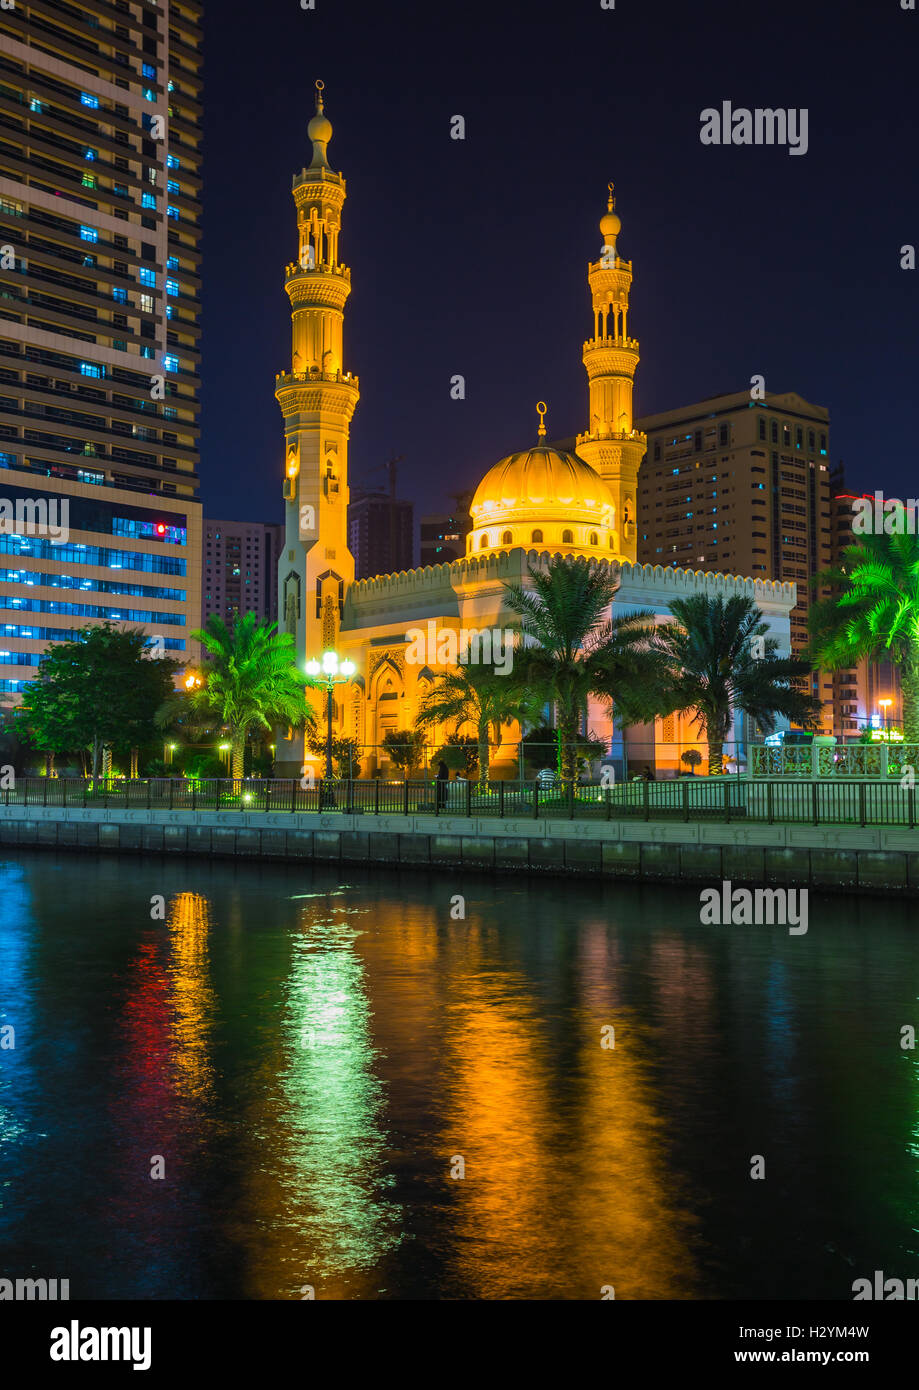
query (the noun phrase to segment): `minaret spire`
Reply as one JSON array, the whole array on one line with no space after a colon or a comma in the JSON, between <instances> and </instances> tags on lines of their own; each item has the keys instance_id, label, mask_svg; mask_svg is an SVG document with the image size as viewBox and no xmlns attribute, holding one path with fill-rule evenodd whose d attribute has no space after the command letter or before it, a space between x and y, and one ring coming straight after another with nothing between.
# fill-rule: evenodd
<instances>
[{"instance_id":1,"label":"minaret spire","mask_svg":"<svg viewBox=\"0 0 919 1390\"><path fill-rule=\"evenodd\" d=\"M354 562L347 543L348 470L347 457L350 422L359 398L359 380L343 367L344 308L350 292L350 270L338 259L341 216L346 194L346 180L328 166L327 151L333 128L324 110L323 83L316 81L315 114L308 124L313 160L292 180L298 231L298 259L286 267L285 286L292 313L292 368L276 377L276 394L285 421L285 543L279 567L279 628L294 635L300 665L336 644L346 587L354 580Z\"/></svg>"},{"instance_id":2,"label":"minaret spire","mask_svg":"<svg viewBox=\"0 0 919 1390\"><path fill-rule=\"evenodd\" d=\"M616 207L613 181L608 184L607 210L598 223L603 238L599 259L588 266L588 281L592 299L594 335L583 344L583 359L589 382L589 427L586 433L577 437L576 451L606 480L616 500L613 540L621 559L634 562L637 556L636 517L637 472L646 448L646 436L634 429L632 396L639 355L639 340L628 336L629 295L632 282L632 263L619 256L616 243L622 226Z\"/></svg>"}]
</instances>

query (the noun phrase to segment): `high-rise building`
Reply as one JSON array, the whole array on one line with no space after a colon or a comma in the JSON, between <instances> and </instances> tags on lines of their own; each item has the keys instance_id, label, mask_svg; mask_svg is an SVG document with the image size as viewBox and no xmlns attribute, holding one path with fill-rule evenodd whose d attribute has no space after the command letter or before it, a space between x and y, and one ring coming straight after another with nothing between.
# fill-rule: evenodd
<instances>
[{"instance_id":1,"label":"high-rise building","mask_svg":"<svg viewBox=\"0 0 919 1390\"><path fill-rule=\"evenodd\" d=\"M277 571L285 532L282 525L220 521L204 521L202 614L205 621L214 614L231 623L237 616L253 613L257 618L277 620Z\"/></svg>"},{"instance_id":2,"label":"high-rise building","mask_svg":"<svg viewBox=\"0 0 919 1390\"><path fill-rule=\"evenodd\" d=\"M165 638L166 651L178 660L190 655L187 633L201 622L201 513L197 495L199 363L198 341L201 124L199 57L201 30L199 0L94 0L79 6L54 0L21 0L0 10L0 497L0 558L0 602L18 621L0 624L7 691L34 677L44 645L93 620L125 621Z\"/></svg>"},{"instance_id":3,"label":"high-rise building","mask_svg":"<svg viewBox=\"0 0 919 1390\"><path fill-rule=\"evenodd\" d=\"M890 729L902 730L902 697L899 667L891 661L863 659L853 666L833 672L833 689L835 732L843 738L857 739L867 731L883 733ZM832 523L832 561L834 568L844 562L844 550L856 541L853 529L853 504L856 498L865 495L852 493L847 486L844 466L841 461L831 468L830 479Z\"/></svg>"},{"instance_id":4,"label":"high-rise building","mask_svg":"<svg viewBox=\"0 0 919 1390\"><path fill-rule=\"evenodd\" d=\"M348 508L348 545L355 562L355 578L360 579L412 569L414 562L414 515L412 503L397 499L384 492L353 489Z\"/></svg>"},{"instance_id":5,"label":"high-rise building","mask_svg":"<svg viewBox=\"0 0 919 1390\"><path fill-rule=\"evenodd\" d=\"M472 523L469 508L473 495L472 489L454 495L455 508L453 512L424 515L420 521L420 565L425 566L449 562L462 558L466 553L466 537L472 528Z\"/></svg>"},{"instance_id":6,"label":"high-rise building","mask_svg":"<svg viewBox=\"0 0 919 1390\"><path fill-rule=\"evenodd\" d=\"M791 614L792 650L799 654L808 644L808 614L816 592L809 581L830 564L832 545L829 469L829 416L825 408L812 405L795 393L767 394L763 400L751 399L750 392L737 392L645 418L638 423L648 434L647 453L639 474L638 559L646 563L797 583L797 603ZM824 704L823 728L833 725L833 681L830 675L814 673L811 690Z\"/></svg>"}]
</instances>

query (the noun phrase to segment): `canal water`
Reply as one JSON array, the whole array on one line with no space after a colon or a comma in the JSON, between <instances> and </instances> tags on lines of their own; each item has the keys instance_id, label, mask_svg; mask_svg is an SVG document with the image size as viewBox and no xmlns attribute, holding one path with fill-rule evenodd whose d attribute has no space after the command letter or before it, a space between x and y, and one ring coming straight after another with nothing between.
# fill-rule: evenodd
<instances>
[{"instance_id":1,"label":"canal water","mask_svg":"<svg viewBox=\"0 0 919 1390\"><path fill-rule=\"evenodd\" d=\"M71 1298L242 1299L353 1298L599 1299L611 1285L617 1299L850 1298L857 1277L919 1278L919 1052L900 1046L904 1027L919 1027L916 906L905 901L811 896L806 934L776 926L702 925L698 889L472 876L454 869L425 873L3 851L0 857L0 1025L13 1025L15 1046L0 1048L0 1277L69 1278Z\"/></svg>"}]
</instances>

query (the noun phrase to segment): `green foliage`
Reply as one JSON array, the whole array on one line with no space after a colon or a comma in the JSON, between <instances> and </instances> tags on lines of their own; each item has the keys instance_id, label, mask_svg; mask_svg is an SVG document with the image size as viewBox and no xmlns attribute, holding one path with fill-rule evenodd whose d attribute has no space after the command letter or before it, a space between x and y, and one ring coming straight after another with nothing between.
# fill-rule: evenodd
<instances>
[{"instance_id":1,"label":"green foliage","mask_svg":"<svg viewBox=\"0 0 919 1390\"><path fill-rule=\"evenodd\" d=\"M389 730L383 737L382 746L394 766L410 778L417 772L424 762L425 736L421 729L406 731Z\"/></svg>"},{"instance_id":2,"label":"green foliage","mask_svg":"<svg viewBox=\"0 0 919 1390\"><path fill-rule=\"evenodd\" d=\"M903 533L866 535L845 550L839 566L817 575L814 584L832 587L832 594L814 605L810 614L811 649L815 663L826 669L855 666L862 658L887 658L900 667L903 708L903 731L906 742L919 742L919 537Z\"/></svg>"},{"instance_id":3,"label":"green foliage","mask_svg":"<svg viewBox=\"0 0 919 1390\"><path fill-rule=\"evenodd\" d=\"M333 777L341 779L359 779L361 774L361 745L353 738L335 737L332 741L332 761ZM313 754L322 758L322 767L320 775L325 775L326 738L314 732L307 740L307 746Z\"/></svg>"},{"instance_id":4,"label":"green foliage","mask_svg":"<svg viewBox=\"0 0 919 1390\"><path fill-rule=\"evenodd\" d=\"M525 684L497 674L494 665L482 664L463 664L439 674L435 685L423 698L416 724L421 731L442 723L454 724L455 732L468 723L474 728L480 776L487 780L489 768L490 738L496 745L500 742L502 726L514 720L526 720L535 716L540 704Z\"/></svg>"},{"instance_id":5,"label":"green foliage","mask_svg":"<svg viewBox=\"0 0 919 1390\"><path fill-rule=\"evenodd\" d=\"M701 753L695 749L690 749L681 754L680 760L690 768L690 772L694 772L695 767L700 765L703 761Z\"/></svg>"},{"instance_id":6,"label":"green foliage","mask_svg":"<svg viewBox=\"0 0 919 1390\"><path fill-rule=\"evenodd\" d=\"M507 586L506 604L521 617L522 641L515 651L513 682L541 704L551 702L555 705L560 741L560 771L567 780L575 778L580 727L586 712L588 696L594 694L614 700L617 718L624 724L645 720L652 712L646 696L655 667L650 649L654 615L646 610L611 618L610 605L620 582L616 571L589 565L583 558L553 556L546 567L529 564L531 587Z\"/></svg>"},{"instance_id":7,"label":"green foliage","mask_svg":"<svg viewBox=\"0 0 919 1390\"><path fill-rule=\"evenodd\" d=\"M723 747L735 709L744 710L767 734L775 730L777 714L802 725L813 724L820 714L820 703L794 684L812 673L809 661L776 656L778 643L770 637L761 612L750 597L735 595L727 600L702 594L671 601L672 622L657 627L652 647L662 663L653 683L653 699L661 716L675 711L690 712L708 742L710 776L723 774Z\"/></svg>"},{"instance_id":8,"label":"green foliage","mask_svg":"<svg viewBox=\"0 0 919 1390\"><path fill-rule=\"evenodd\" d=\"M431 767L435 772L439 762L443 761L450 771L471 779L478 767L478 749L476 740L452 734L447 737L443 746L436 751L431 761Z\"/></svg>"},{"instance_id":9,"label":"green foliage","mask_svg":"<svg viewBox=\"0 0 919 1390\"><path fill-rule=\"evenodd\" d=\"M175 662L164 659L153 659L146 653L146 636L141 630L119 628L109 622L79 629L73 640L51 644L43 658L37 679L24 685L21 717L38 746L50 752L61 753L93 748L93 775L98 775L101 750L105 745L124 750L150 742L155 733L154 718L172 686Z\"/></svg>"},{"instance_id":10,"label":"green foliage","mask_svg":"<svg viewBox=\"0 0 919 1390\"><path fill-rule=\"evenodd\" d=\"M215 614L209 618L205 628L191 634L193 640L200 641L208 655L203 668L204 685L160 711L162 721L174 718L178 709L187 708L192 714L218 719L228 732L232 750L232 776L238 780L244 774L245 741L255 730L270 730L275 722L315 728L315 719L303 693L308 680L296 668L296 647L290 634L278 632L275 622L261 622L252 614L245 614L229 627Z\"/></svg>"}]
</instances>

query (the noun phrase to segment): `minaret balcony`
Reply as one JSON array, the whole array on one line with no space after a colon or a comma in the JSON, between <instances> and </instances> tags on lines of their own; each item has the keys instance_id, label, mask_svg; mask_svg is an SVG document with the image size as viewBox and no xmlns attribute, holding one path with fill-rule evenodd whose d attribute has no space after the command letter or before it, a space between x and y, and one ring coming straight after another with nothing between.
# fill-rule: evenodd
<instances>
[{"instance_id":1,"label":"minaret balcony","mask_svg":"<svg viewBox=\"0 0 919 1390\"><path fill-rule=\"evenodd\" d=\"M622 338L606 337L601 337L585 341L583 345L583 353L601 349L623 349L637 354L639 350L639 340L631 337Z\"/></svg>"},{"instance_id":2,"label":"minaret balcony","mask_svg":"<svg viewBox=\"0 0 919 1390\"><path fill-rule=\"evenodd\" d=\"M342 264L334 265L324 261L317 266L308 269L299 263L295 262L287 265L285 272L285 283L301 276L308 276L312 278L320 276L332 276L339 277L350 283L351 277L350 267Z\"/></svg>"},{"instance_id":3,"label":"minaret balcony","mask_svg":"<svg viewBox=\"0 0 919 1390\"><path fill-rule=\"evenodd\" d=\"M289 386L299 385L322 381L350 386L359 390L359 378L351 372L343 372L339 369L333 372L327 372L317 367L308 369L304 372L297 372L281 373L276 375L276 385L277 389Z\"/></svg>"},{"instance_id":4,"label":"minaret balcony","mask_svg":"<svg viewBox=\"0 0 919 1390\"><path fill-rule=\"evenodd\" d=\"M636 428L629 431L618 431L602 428L576 436L575 451L581 445L589 442L606 441L613 441L621 443L631 442L645 446L647 441L647 435Z\"/></svg>"}]
</instances>

